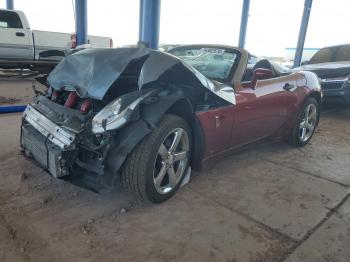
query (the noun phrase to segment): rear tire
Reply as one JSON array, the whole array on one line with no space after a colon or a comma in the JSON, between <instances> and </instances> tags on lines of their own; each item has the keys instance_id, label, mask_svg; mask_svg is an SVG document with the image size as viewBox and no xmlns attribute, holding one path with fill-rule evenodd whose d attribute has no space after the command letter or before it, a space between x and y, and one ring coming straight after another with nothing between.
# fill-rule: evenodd
<instances>
[{"instance_id":1,"label":"rear tire","mask_svg":"<svg viewBox=\"0 0 350 262\"><path fill-rule=\"evenodd\" d=\"M298 147L305 146L311 139L314 133L319 121L320 111L320 106L316 99L310 96L304 103L298 115L297 120L292 130L291 135L289 142L290 144Z\"/></svg>"},{"instance_id":2,"label":"rear tire","mask_svg":"<svg viewBox=\"0 0 350 262\"><path fill-rule=\"evenodd\" d=\"M186 121L178 116L169 114L164 116L157 127L137 145L127 159L122 168L121 177L121 181L124 187L129 191L134 193L143 200L147 200L155 203L159 203L168 199L174 195L178 189L183 179L188 168L191 155L192 140L191 131Z\"/></svg>"}]
</instances>

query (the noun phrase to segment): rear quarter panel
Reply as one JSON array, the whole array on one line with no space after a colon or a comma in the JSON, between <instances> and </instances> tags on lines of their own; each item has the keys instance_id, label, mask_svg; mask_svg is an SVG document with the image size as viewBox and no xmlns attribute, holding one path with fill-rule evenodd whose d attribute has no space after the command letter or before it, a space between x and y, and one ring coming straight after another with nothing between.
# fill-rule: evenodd
<instances>
[{"instance_id":1,"label":"rear quarter panel","mask_svg":"<svg viewBox=\"0 0 350 262\"><path fill-rule=\"evenodd\" d=\"M311 95L318 95L322 97L322 91L319 79L315 73L307 71L302 71L296 74L296 82L297 86L296 93L298 98L297 103L298 108L300 108L307 98Z\"/></svg>"},{"instance_id":2,"label":"rear quarter panel","mask_svg":"<svg viewBox=\"0 0 350 262\"><path fill-rule=\"evenodd\" d=\"M33 30L33 34L35 47L36 58L38 58L38 54L43 51L50 50L64 50L70 47L71 38L71 34L67 33L53 32L47 31Z\"/></svg>"},{"instance_id":3,"label":"rear quarter panel","mask_svg":"<svg viewBox=\"0 0 350 262\"><path fill-rule=\"evenodd\" d=\"M65 50L71 48L71 35L73 34L68 33L54 32L37 30L33 30L33 34L35 46L36 54L36 58L38 58L38 54L43 51L50 50ZM110 48L110 43L111 37L106 37L94 36L88 35L88 44L93 48Z\"/></svg>"},{"instance_id":4,"label":"rear quarter panel","mask_svg":"<svg viewBox=\"0 0 350 262\"><path fill-rule=\"evenodd\" d=\"M299 113L303 105L307 99L311 96L319 97L322 103L322 92L319 80L316 74L308 71L300 71L300 72L292 74L295 80L296 86L295 90L292 91L295 97L291 114L283 133L285 137L288 137L292 128L293 128L297 119Z\"/></svg>"}]
</instances>

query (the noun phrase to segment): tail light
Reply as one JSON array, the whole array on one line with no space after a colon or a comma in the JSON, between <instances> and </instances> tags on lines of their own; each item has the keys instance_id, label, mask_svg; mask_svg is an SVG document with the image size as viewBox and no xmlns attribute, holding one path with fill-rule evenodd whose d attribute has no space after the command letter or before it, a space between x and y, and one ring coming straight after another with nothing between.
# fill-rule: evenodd
<instances>
[{"instance_id":1,"label":"tail light","mask_svg":"<svg viewBox=\"0 0 350 262\"><path fill-rule=\"evenodd\" d=\"M82 104L81 103L80 111L83 113L87 113L91 107L91 103L90 100L84 100Z\"/></svg>"},{"instance_id":2,"label":"tail light","mask_svg":"<svg viewBox=\"0 0 350 262\"><path fill-rule=\"evenodd\" d=\"M73 108L75 105L78 99L78 94L77 96L76 92L70 92L70 93L64 105L65 106L71 108Z\"/></svg>"},{"instance_id":3,"label":"tail light","mask_svg":"<svg viewBox=\"0 0 350 262\"><path fill-rule=\"evenodd\" d=\"M76 48L77 44L77 42L76 33L72 33L74 34L71 34L71 48L74 49Z\"/></svg>"}]
</instances>

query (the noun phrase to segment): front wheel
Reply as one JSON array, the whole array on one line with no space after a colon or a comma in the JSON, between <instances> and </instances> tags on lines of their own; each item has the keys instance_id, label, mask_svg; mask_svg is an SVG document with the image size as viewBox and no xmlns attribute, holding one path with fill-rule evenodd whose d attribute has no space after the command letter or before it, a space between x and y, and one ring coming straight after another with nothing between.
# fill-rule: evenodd
<instances>
[{"instance_id":1,"label":"front wheel","mask_svg":"<svg viewBox=\"0 0 350 262\"><path fill-rule=\"evenodd\" d=\"M302 107L300 111L295 125L292 131L290 142L292 145L299 146L303 146L307 144L310 140L314 133L318 123L320 114L320 106L316 99L310 96L306 101Z\"/></svg>"},{"instance_id":2,"label":"front wheel","mask_svg":"<svg viewBox=\"0 0 350 262\"><path fill-rule=\"evenodd\" d=\"M138 145L128 157L122 169L121 179L125 188L132 192L137 194L141 199L148 200L155 203L163 202L175 194L179 187L189 164L191 153L192 138L190 128L185 120L175 115L165 115L162 119L157 127Z\"/></svg>"}]
</instances>

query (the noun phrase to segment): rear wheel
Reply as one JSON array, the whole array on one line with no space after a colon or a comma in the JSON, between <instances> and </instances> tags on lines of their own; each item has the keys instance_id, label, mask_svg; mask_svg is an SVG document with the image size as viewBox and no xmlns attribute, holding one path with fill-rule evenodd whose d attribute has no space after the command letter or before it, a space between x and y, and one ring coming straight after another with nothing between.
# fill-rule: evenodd
<instances>
[{"instance_id":1,"label":"rear wheel","mask_svg":"<svg viewBox=\"0 0 350 262\"><path fill-rule=\"evenodd\" d=\"M290 142L292 145L299 146L303 146L307 144L310 140L314 133L318 123L320 111L320 107L316 99L312 97L307 99L298 115L297 121L292 131Z\"/></svg>"},{"instance_id":2,"label":"rear wheel","mask_svg":"<svg viewBox=\"0 0 350 262\"><path fill-rule=\"evenodd\" d=\"M179 187L189 164L191 151L192 139L190 129L186 121L179 117L174 115L165 115L158 126L158 127L139 144L128 157L123 167L121 176L124 187L130 191L135 193L142 199L157 203L161 202L166 200L175 194Z\"/></svg>"}]
</instances>

